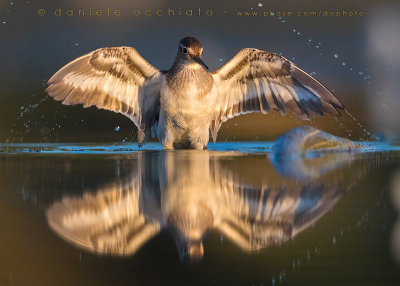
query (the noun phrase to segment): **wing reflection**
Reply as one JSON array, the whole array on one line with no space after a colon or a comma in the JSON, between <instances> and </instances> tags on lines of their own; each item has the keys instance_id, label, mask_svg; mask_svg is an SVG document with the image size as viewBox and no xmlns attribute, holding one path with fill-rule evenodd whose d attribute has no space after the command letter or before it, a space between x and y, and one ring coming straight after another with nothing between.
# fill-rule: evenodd
<instances>
[{"instance_id":1,"label":"wing reflection","mask_svg":"<svg viewBox=\"0 0 400 286\"><path fill-rule=\"evenodd\" d=\"M201 259L204 255L203 238L208 230L215 229L221 232L239 247L249 252L282 243L308 227L330 210L341 197L344 190L333 177L326 176L301 180L295 177L283 176L278 173L265 155L243 155L229 152L185 151L175 152L155 151L136 153L127 160L135 166L130 176L100 188L94 193L86 193L80 197L67 197L51 205L47 211L47 217L50 227L63 238L82 248L99 253L123 255L132 255L151 238L164 229L170 230L176 241L181 259L193 261ZM276 161L274 166L280 162Z\"/></svg>"}]
</instances>

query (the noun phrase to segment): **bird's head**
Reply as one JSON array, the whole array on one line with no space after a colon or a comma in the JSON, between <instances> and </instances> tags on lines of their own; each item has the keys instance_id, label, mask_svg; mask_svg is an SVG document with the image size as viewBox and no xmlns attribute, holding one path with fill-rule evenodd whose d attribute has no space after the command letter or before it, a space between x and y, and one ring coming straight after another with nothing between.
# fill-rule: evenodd
<instances>
[{"instance_id":1,"label":"bird's head","mask_svg":"<svg viewBox=\"0 0 400 286\"><path fill-rule=\"evenodd\" d=\"M200 41L193 37L184 37L179 43L178 48L178 52L177 57L189 61L193 61L198 63L206 69L208 69L207 65L202 61L201 56L202 58L203 47Z\"/></svg>"}]
</instances>

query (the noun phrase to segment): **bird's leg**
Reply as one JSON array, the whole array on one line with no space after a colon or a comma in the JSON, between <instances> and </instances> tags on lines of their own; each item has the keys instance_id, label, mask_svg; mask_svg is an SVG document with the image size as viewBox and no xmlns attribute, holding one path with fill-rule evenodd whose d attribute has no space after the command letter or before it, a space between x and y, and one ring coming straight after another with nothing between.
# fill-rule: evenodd
<instances>
[{"instance_id":1,"label":"bird's leg","mask_svg":"<svg viewBox=\"0 0 400 286\"><path fill-rule=\"evenodd\" d=\"M147 139L146 133L143 130L139 129L138 130L138 144L140 149L145 143L146 143Z\"/></svg>"},{"instance_id":2,"label":"bird's leg","mask_svg":"<svg viewBox=\"0 0 400 286\"><path fill-rule=\"evenodd\" d=\"M168 131L164 139L165 140L162 140L163 149L166 150L174 150L173 141L174 143L174 138Z\"/></svg>"},{"instance_id":3,"label":"bird's leg","mask_svg":"<svg viewBox=\"0 0 400 286\"><path fill-rule=\"evenodd\" d=\"M204 146L205 147L203 143L199 142L192 142L191 144L191 148L194 149L199 150L203 150Z\"/></svg>"}]
</instances>

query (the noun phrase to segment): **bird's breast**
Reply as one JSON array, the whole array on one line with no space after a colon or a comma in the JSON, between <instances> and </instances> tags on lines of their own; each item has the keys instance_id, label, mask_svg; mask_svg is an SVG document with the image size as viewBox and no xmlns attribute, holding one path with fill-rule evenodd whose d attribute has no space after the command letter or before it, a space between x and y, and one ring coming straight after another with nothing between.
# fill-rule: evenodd
<instances>
[{"instance_id":1,"label":"bird's breast","mask_svg":"<svg viewBox=\"0 0 400 286\"><path fill-rule=\"evenodd\" d=\"M193 130L202 126L208 129L208 122L210 117L211 109L210 99L212 86L212 81L205 79L201 80L196 76L191 76L183 74L163 81L161 91L161 115L165 124L177 131L185 133L188 130Z\"/></svg>"},{"instance_id":2,"label":"bird's breast","mask_svg":"<svg viewBox=\"0 0 400 286\"><path fill-rule=\"evenodd\" d=\"M198 65L189 65L182 69L177 71L173 71L167 75L166 80L166 84L169 91L177 97L189 97L197 99L201 99L211 92L213 83L213 79L210 73L204 70L201 66L197 64Z\"/></svg>"}]
</instances>

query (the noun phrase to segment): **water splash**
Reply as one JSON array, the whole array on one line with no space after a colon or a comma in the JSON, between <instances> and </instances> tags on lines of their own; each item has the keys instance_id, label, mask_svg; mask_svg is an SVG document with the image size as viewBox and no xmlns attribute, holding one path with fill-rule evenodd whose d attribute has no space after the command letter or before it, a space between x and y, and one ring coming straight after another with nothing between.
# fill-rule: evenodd
<instances>
[{"instance_id":1,"label":"water splash","mask_svg":"<svg viewBox=\"0 0 400 286\"><path fill-rule=\"evenodd\" d=\"M368 85L372 85L372 77L368 68L365 68L365 70L355 71L353 67L348 62L344 61L342 56L337 53L330 51L325 47L326 52L319 52L320 57L325 54L328 55L332 55L334 59L338 60L339 58L338 65L343 68L344 68L348 71L359 77L360 79L365 80ZM311 38L303 38L307 35L297 29L292 27L291 31L299 36L299 39L304 39L305 41L305 45L311 48L313 47L317 49L321 50L323 43L319 41L315 41ZM361 132L363 134L369 138L373 140L378 140L378 138L365 128L362 125L354 116L350 114L348 110L345 110L346 114L351 118L353 122L355 122L357 127ZM336 120L340 127L344 128L343 122ZM280 23L284 23L283 19L285 18L281 17L278 19ZM317 72L311 72L310 75L314 76ZM382 91L377 90L378 94ZM283 55L283 51L279 54Z\"/></svg>"},{"instance_id":2,"label":"water splash","mask_svg":"<svg viewBox=\"0 0 400 286\"><path fill-rule=\"evenodd\" d=\"M322 42L318 41L314 41L310 38L306 38L305 41L306 46L310 47L314 47L316 49L320 49L323 44ZM303 33L295 28L291 28L291 31L299 36L300 40L304 38L302 37L307 35ZM287 21L282 17L279 17L279 22L283 24ZM337 54L338 53L333 53L333 58L338 59L342 57ZM338 64L344 67L347 66L347 63L343 61L344 62L339 62ZM368 74L366 78L362 77L361 78L365 80L367 80L371 79L371 75ZM364 72L361 71L361 75L368 72L368 67L367 69L366 67ZM366 84L370 85L373 83L369 80ZM352 72L353 72L354 68L349 68L348 70ZM319 55L322 56L326 53L320 52ZM332 54L332 52L328 52L327 54Z\"/></svg>"},{"instance_id":3,"label":"water splash","mask_svg":"<svg viewBox=\"0 0 400 286\"><path fill-rule=\"evenodd\" d=\"M379 141L379 138L374 135L369 131L365 128L363 126L356 117L351 114L347 109L344 109L344 112L355 122L358 129L365 135L370 139L374 140L375 141Z\"/></svg>"},{"instance_id":4,"label":"water splash","mask_svg":"<svg viewBox=\"0 0 400 286\"><path fill-rule=\"evenodd\" d=\"M14 4L14 2L9 2L7 7L5 11L6 11L7 14L11 14L10 13L14 7L15 2ZM0 20L3 25L7 24L8 22L6 18L1 20ZM26 4L28 5L29 3L27 2Z\"/></svg>"},{"instance_id":5,"label":"water splash","mask_svg":"<svg viewBox=\"0 0 400 286\"><path fill-rule=\"evenodd\" d=\"M22 142L25 136L31 133L33 129L39 125L38 121L33 121L32 116L41 103L45 102L49 97L43 97L37 98L36 94L33 94L30 103L26 105L19 108L20 112L17 117L9 131L11 135L6 139L6 143L11 142ZM43 119L46 117L42 114L39 119Z\"/></svg>"}]
</instances>

